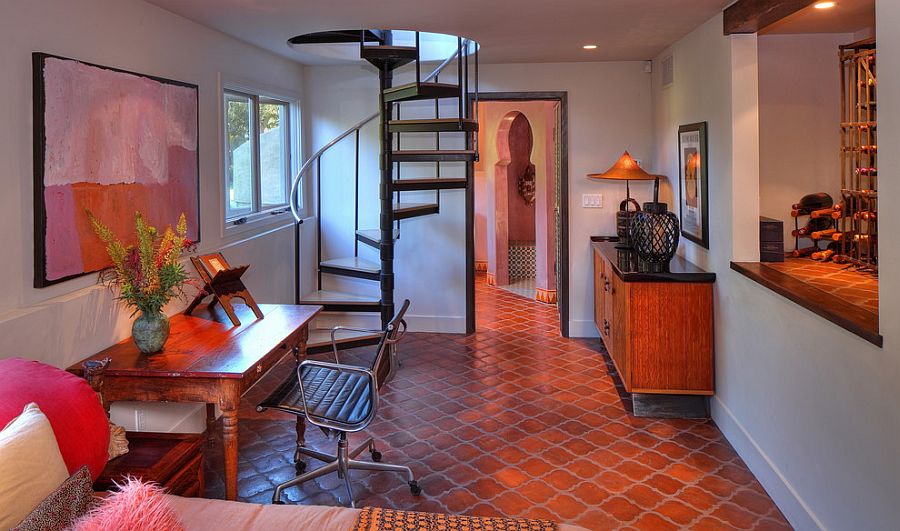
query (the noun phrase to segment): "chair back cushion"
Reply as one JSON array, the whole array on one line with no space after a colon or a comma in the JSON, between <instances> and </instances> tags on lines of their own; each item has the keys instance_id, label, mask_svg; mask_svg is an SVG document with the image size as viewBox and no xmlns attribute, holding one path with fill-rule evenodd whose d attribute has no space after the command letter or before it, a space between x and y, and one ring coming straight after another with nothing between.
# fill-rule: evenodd
<instances>
[{"instance_id":1,"label":"chair back cushion","mask_svg":"<svg viewBox=\"0 0 900 531\"><path fill-rule=\"evenodd\" d=\"M405 299L387 326L378 345L377 353L371 369L376 376L377 387L380 391L390 372L391 366L390 346L392 341L396 341L400 335L405 332L406 324L403 318L410 305L409 299Z\"/></svg>"},{"instance_id":2,"label":"chair back cushion","mask_svg":"<svg viewBox=\"0 0 900 531\"><path fill-rule=\"evenodd\" d=\"M68 470L67 477L84 465L88 466L95 481L100 475L108 459L109 424L107 416L95 392L84 379L57 368L39 362L15 358L0 360L0 398L0 426L6 425L10 420L22 413L24 406L32 402L36 403L49 420Z\"/></svg>"}]
</instances>

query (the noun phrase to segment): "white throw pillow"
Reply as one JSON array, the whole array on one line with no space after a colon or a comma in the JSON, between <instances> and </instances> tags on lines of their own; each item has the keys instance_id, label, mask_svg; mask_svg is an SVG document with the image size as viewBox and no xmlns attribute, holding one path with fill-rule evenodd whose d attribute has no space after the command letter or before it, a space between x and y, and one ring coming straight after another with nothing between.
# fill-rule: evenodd
<instances>
[{"instance_id":1,"label":"white throw pillow","mask_svg":"<svg viewBox=\"0 0 900 531\"><path fill-rule=\"evenodd\" d=\"M67 479L69 474L60 452L51 424L35 403L31 403L26 406L21 414L10 422L0 433L0 529L8 529L17 525L43 500Z\"/></svg>"}]
</instances>

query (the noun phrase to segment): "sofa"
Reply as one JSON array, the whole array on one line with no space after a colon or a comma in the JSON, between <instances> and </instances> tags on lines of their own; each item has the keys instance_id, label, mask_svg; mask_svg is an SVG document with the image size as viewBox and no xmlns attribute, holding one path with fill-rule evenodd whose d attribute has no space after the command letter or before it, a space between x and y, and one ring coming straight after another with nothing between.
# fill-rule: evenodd
<instances>
[{"instance_id":1,"label":"sofa","mask_svg":"<svg viewBox=\"0 0 900 531\"><path fill-rule=\"evenodd\" d=\"M109 438L108 419L99 399L87 382L62 370L34 361L18 359L1 359L0 364L0 396L0 426L11 425L27 411L39 409L49 422L58 449L56 478L49 483L56 484L68 473L75 477L80 471L87 481L97 480L106 462ZM320 531L355 531L363 510L343 507L292 505L266 505L210 499L162 495L186 531L198 530L313 529ZM39 505L40 499L25 502L29 507L21 508L23 500L3 500L4 490L0 482L0 522L11 515L3 514L4 506L30 511ZM48 475L30 473L24 481L43 476L44 485L34 488L47 490ZM559 524L559 531L586 531L578 526ZM0 446L0 470L4 464L4 450Z\"/></svg>"}]
</instances>

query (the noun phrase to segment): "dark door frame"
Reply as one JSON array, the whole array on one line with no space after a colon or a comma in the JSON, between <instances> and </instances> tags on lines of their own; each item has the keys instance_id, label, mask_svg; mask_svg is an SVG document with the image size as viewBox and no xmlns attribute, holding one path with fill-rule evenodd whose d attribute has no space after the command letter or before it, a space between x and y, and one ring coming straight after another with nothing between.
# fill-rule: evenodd
<instances>
[{"instance_id":1,"label":"dark door frame","mask_svg":"<svg viewBox=\"0 0 900 531\"><path fill-rule=\"evenodd\" d=\"M568 163L567 91L549 91L547 92L490 92L478 94L477 101L532 101L539 100L556 101L560 102L559 133L560 168L559 186L556 191L559 205L560 235L556 243L559 248L559 263L555 264L561 269L560 281L557 286L557 293L560 318L560 332L563 337L569 337L569 254ZM466 190L466 334L475 333L475 252L474 229L474 170L472 170ZM470 116L476 116L475 95L470 92L469 99Z\"/></svg>"}]
</instances>

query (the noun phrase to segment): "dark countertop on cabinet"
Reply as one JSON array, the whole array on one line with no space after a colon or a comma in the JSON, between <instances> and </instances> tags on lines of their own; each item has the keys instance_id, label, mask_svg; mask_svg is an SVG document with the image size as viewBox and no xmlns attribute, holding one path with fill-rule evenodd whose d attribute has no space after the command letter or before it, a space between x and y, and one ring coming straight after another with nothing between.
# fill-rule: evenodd
<instances>
[{"instance_id":1,"label":"dark countertop on cabinet","mask_svg":"<svg viewBox=\"0 0 900 531\"><path fill-rule=\"evenodd\" d=\"M635 251L618 249L615 242L591 240L592 248L600 252L612 265L617 275L625 282L676 282L709 283L715 282L716 274L702 269L680 256L675 256L669 263L668 272L647 272L640 264Z\"/></svg>"}]
</instances>

